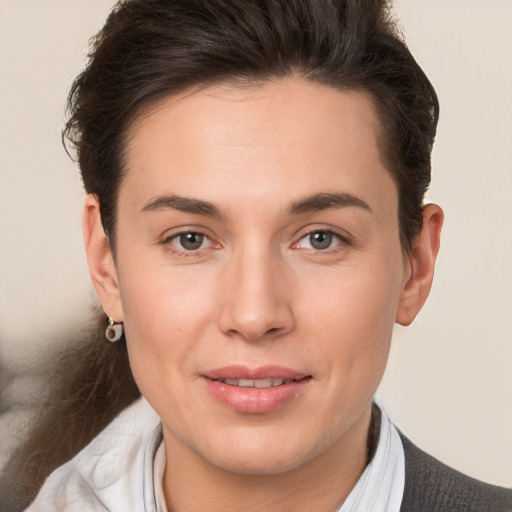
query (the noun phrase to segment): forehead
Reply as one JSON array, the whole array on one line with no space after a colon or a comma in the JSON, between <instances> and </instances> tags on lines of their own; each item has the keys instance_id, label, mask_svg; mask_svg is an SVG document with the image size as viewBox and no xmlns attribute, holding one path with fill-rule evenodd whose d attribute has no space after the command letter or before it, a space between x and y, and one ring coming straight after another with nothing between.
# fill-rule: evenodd
<instances>
[{"instance_id":1,"label":"forehead","mask_svg":"<svg viewBox=\"0 0 512 512\"><path fill-rule=\"evenodd\" d=\"M373 202L396 201L394 184L382 161L377 140L379 127L372 100L367 94L356 91L343 91L319 84L290 78L253 86L218 85L166 98L137 119L129 132L125 183L121 186L121 196L129 191L133 201L140 203L158 194L173 193L198 197L215 202L233 204L240 200L266 200L270 198L282 203L315 192L344 191L369 198Z\"/></svg>"}]
</instances>

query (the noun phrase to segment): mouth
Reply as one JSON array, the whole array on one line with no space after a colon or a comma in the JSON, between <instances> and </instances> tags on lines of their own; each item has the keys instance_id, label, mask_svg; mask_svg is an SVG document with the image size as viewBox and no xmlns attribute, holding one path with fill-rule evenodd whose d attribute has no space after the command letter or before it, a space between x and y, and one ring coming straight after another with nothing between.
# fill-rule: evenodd
<instances>
[{"instance_id":1,"label":"mouth","mask_svg":"<svg viewBox=\"0 0 512 512\"><path fill-rule=\"evenodd\" d=\"M275 387L284 385L289 384L297 381L294 379L272 378L260 379L234 379L227 378L223 379L215 379L216 382L220 382L232 386L247 388L256 388L261 389Z\"/></svg>"},{"instance_id":2,"label":"mouth","mask_svg":"<svg viewBox=\"0 0 512 512\"><path fill-rule=\"evenodd\" d=\"M203 377L208 390L216 400L233 410L246 413L264 413L273 411L297 400L308 389L308 385L313 379L312 375L298 372L288 368L269 366L252 369L241 366L230 366L207 372Z\"/></svg>"}]
</instances>

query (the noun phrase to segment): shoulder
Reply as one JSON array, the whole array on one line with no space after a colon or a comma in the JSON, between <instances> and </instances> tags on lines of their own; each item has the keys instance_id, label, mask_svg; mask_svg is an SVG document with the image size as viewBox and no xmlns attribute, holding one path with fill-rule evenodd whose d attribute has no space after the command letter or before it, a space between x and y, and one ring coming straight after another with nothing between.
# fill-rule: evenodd
<instances>
[{"instance_id":1,"label":"shoulder","mask_svg":"<svg viewBox=\"0 0 512 512\"><path fill-rule=\"evenodd\" d=\"M151 458L147 451L160 444L161 430L158 416L143 399L139 399L110 423L96 438L71 460L54 471L47 479L35 500L26 512L45 512L49 510L56 510L63 512L78 510L90 512L116 511L125 512L133 504L135 509L144 510L143 486L136 484L143 480L142 475L146 460Z\"/></svg>"},{"instance_id":2,"label":"shoulder","mask_svg":"<svg viewBox=\"0 0 512 512\"><path fill-rule=\"evenodd\" d=\"M451 468L424 452L413 444L407 437L400 433L405 455L405 488L400 512L512 512L512 490L488 484L469 477Z\"/></svg>"}]
</instances>

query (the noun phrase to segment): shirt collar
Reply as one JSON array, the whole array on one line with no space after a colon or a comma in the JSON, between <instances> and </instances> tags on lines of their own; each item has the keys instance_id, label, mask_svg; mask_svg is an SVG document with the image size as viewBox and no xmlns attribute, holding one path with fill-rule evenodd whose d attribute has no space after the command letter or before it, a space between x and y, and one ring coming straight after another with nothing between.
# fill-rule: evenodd
<instances>
[{"instance_id":1,"label":"shirt collar","mask_svg":"<svg viewBox=\"0 0 512 512\"><path fill-rule=\"evenodd\" d=\"M344 502L335 512L399 512L403 496L405 481L405 457L402 443L397 430L384 410L380 410L381 417L377 448L372 459L365 469L354 487Z\"/></svg>"}]
</instances>

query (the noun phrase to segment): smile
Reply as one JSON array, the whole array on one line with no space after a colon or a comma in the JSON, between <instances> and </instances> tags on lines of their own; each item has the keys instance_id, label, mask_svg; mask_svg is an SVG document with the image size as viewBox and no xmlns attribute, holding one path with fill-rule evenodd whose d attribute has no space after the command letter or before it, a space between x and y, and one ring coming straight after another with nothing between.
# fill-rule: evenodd
<instances>
[{"instance_id":1,"label":"smile","mask_svg":"<svg viewBox=\"0 0 512 512\"><path fill-rule=\"evenodd\" d=\"M257 379L258 380L250 379L234 379L227 378L223 379L216 379L217 382L221 382L226 384L230 386L234 386L246 388L260 388L258 389L280 386L284 384L288 384L295 381L292 379L273 378Z\"/></svg>"},{"instance_id":2,"label":"smile","mask_svg":"<svg viewBox=\"0 0 512 512\"><path fill-rule=\"evenodd\" d=\"M271 366L252 368L237 365L220 368L206 372L202 377L210 396L225 407L238 412L253 414L269 413L296 402L310 387L313 380L312 376L307 374L298 372L290 368Z\"/></svg>"}]
</instances>

